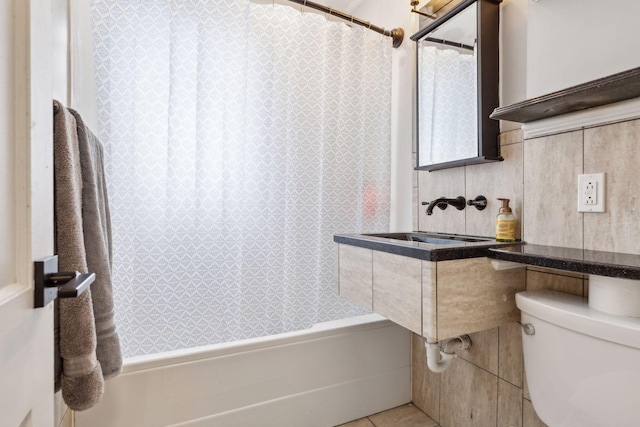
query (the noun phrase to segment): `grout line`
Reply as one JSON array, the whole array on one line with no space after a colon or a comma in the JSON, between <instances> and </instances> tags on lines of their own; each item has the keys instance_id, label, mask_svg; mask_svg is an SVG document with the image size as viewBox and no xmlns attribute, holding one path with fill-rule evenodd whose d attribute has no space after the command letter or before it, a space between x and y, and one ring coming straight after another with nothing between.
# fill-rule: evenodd
<instances>
[{"instance_id":1,"label":"grout line","mask_svg":"<svg viewBox=\"0 0 640 427\"><path fill-rule=\"evenodd\" d=\"M496 419L496 427L498 427L499 417L499 393L500 383L500 379L497 375L496 378L496 405L495 409Z\"/></svg>"},{"instance_id":2,"label":"grout line","mask_svg":"<svg viewBox=\"0 0 640 427\"><path fill-rule=\"evenodd\" d=\"M501 328L502 327L498 326L497 339L497 374L498 380L502 379L500 377L501 368L500 370L501 365L501 361L500 357L501 351L500 352L501 336ZM525 281L526 279L526 270L525 272ZM526 289L526 283L525 285L525 291ZM499 381L498 382L498 388L499 386ZM496 420L498 419L496 416ZM497 399L496 402L498 401Z\"/></svg>"},{"instance_id":3,"label":"grout line","mask_svg":"<svg viewBox=\"0 0 640 427\"><path fill-rule=\"evenodd\" d=\"M519 386L499 376L498 377L499 379L517 388L521 390L523 390L523 387L521 386Z\"/></svg>"},{"instance_id":4,"label":"grout line","mask_svg":"<svg viewBox=\"0 0 640 427\"><path fill-rule=\"evenodd\" d=\"M500 377L496 374L483 367L476 364L466 359L461 356L458 356L457 358L462 360L494 376L497 378L499 378Z\"/></svg>"}]
</instances>

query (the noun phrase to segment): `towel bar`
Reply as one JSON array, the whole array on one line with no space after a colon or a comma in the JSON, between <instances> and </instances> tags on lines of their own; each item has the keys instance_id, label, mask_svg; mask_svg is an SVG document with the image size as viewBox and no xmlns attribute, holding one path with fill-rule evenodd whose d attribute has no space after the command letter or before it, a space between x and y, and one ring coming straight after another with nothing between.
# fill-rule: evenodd
<instances>
[{"instance_id":1,"label":"towel bar","mask_svg":"<svg viewBox=\"0 0 640 427\"><path fill-rule=\"evenodd\" d=\"M58 272L58 256L54 256L39 260L34 262L34 273L35 289L34 308L40 308L45 306L57 298L71 298L76 297L83 293L95 280L95 273L84 274L77 272Z\"/></svg>"}]
</instances>

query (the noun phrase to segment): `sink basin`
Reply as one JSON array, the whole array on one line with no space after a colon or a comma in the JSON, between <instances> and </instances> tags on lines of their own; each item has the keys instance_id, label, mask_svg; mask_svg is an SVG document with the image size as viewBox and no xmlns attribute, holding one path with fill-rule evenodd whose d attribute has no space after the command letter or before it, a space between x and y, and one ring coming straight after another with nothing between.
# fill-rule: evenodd
<instances>
[{"instance_id":1,"label":"sink basin","mask_svg":"<svg viewBox=\"0 0 640 427\"><path fill-rule=\"evenodd\" d=\"M425 232L409 231L403 232L356 234L334 234L335 243L350 245L428 261L439 261L472 258L477 257L487 257L490 248L521 245L525 242L497 242L494 238L469 235L452 234L436 232Z\"/></svg>"},{"instance_id":2,"label":"sink basin","mask_svg":"<svg viewBox=\"0 0 640 427\"><path fill-rule=\"evenodd\" d=\"M364 234L367 236L386 238L394 240L409 241L440 245L446 245L457 244L461 242L491 242L493 239L473 236L465 236L453 234L429 233L414 232L410 233L392 233L370 234Z\"/></svg>"}]
</instances>

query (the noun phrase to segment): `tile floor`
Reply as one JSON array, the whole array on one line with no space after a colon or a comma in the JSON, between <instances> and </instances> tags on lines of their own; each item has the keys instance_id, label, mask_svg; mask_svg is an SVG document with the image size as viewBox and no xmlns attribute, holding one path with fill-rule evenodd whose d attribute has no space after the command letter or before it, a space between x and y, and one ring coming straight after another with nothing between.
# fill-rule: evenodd
<instances>
[{"instance_id":1,"label":"tile floor","mask_svg":"<svg viewBox=\"0 0 640 427\"><path fill-rule=\"evenodd\" d=\"M338 426L339 427L438 427L437 423L412 404L408 404L385 411Z\"/></svg>"}]
</instances>

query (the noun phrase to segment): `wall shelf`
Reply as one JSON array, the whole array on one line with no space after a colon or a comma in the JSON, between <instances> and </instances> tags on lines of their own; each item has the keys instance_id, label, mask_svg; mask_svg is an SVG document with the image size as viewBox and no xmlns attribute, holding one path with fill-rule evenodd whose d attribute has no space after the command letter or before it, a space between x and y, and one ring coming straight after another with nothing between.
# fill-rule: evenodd
<instances>
[{"instance_id":1,"label":"wall shelf","mask_svg":"<svg viewBox=\"0 0 640 427\"><path fill-rule=\"evenodd\" d=\"M622 101L633 98L640 97L640 67L638 67L545 95L510 105L496 108L489 117L493 119L525 123Z\"/></svg>"}]
</instances>

